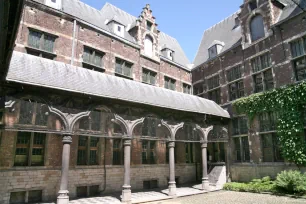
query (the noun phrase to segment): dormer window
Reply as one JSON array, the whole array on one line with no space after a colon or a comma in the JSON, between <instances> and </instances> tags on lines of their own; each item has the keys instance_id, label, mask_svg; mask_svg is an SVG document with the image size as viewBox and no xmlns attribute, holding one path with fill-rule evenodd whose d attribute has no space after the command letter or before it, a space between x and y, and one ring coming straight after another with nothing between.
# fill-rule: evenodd
<instances>
[{"instance_id":1,"label":"dormer window","mask_svg":"<svg viewBox=\"0 0 306 204\"><path fill-rule=\"evenodd\" d=\"M254 1L250 1L249 4L249 10L252 11L256 9L257 9L257 0L252 0Z\"/></svg>"},{"instance_id":2,"label":"dormer window","mask_svg":"<svg viewBox=\"0 0 306 204\"><path fill-rule=\"evenodd\" d=\"M209 57L210 59L215 57L219 54L220 54L221 51L223 47L223 45L217 44L214 45L208 49L209 55Z\"/></svg>"},{"instance_id":3,"label":"dormer window","mask_svg":"<svg viewBox=\"0 0 306 204\"><path fill-rule=\"evenodd\" d=\"M122 37L124 37L124 26L120 24L114 23L114 33L119 36Z\"/></svg>"},{"instance_id":4,"label":"dormer window","mask_svg":"<svg viewBox=\"0 0 306 204\"><path fill-rule=\"evenodd\" d=\"M150 31L152 30L152 26L153 24L149 21L147 21L147 30Z\"/></svg>"},{"instance_id":5,"label":"dormer window","mask_svg":"<svg viewBox=\"0 0 306 204\"><path fill-rule=\"evenodd\" d=\"M53 8L57 9L61 9L61 0L46 0L46 5Z\"/></svg>"},{"instance_id":6,"label":"dormer window","mask_svg":"<svg viewBox=\"0 0 306 204\"><path fill-rule=\"evenodd\" d=\"M173 61L174 59L174 54L175 54L173 50L167 48L163 48L162 51L162 55L167 58Z\"/></svg>"}]
</instances>

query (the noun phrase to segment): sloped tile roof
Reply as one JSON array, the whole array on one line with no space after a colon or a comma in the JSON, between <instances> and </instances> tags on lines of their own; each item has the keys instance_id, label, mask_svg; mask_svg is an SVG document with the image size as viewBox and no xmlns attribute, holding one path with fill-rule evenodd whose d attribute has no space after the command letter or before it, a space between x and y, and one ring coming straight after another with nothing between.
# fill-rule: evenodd
<instances>
[{"instance_id":1,"label":"sloped tile roof","mask_svg":"<svg viewBox=\"0 0 306 204\"><path fill-rule=\"evenodd\" d=\"M236 13L225 19L219 23L208 29L204 32L202 39L195 58L193 63L195 67L209 60L209 56L208 49L209 48L211 47L213 42L217 42L218 41L223 43L224 45L223 50L222 48L221 53L231 48L238 43L240 43L241 39L241 27L235 25L235 17L236 19L238 13Z\"/></svg>"},{"instance_id":2,"label":"sloped tile roof","mask_svg":"<svg viewBox=\"0 0 306 204\"><path fill-rule=\"evenodd\" d=\"M130 26L135 25L137 18L134 16L124 11L109 3L106 3L100 11L84 3L79 0L62 0L62 11L72 16L74 16L86 22L104 30L111 33L115 34L111 28L105 24L107 20L108 21L114 18L122 24L126 26ZM184 52L180 45L176 39L160 31L159 41L159 45L160 49L165 44L172 49L175 53L175 57L174 62L184 67L188 70L190 70L187 65L191 63L190 62ZM124 38L129 41L133 43L138 45L136 40L125 30ZM33 0L36 1L41 3L41 0Z\"/></svg>"},{"instance_id":3,"label":"sloped tile roof","mask_svg":"<svg viewBox=\"0 0 306 204\"><path fill-rule=\"evenodd\" d=\"M15 51L13 54L8 74L6 80L8 81L61 90L86 94L101 97L121 100L136 103L143 104L170 109L188 112L207 114L226 118L230 118L229 113L214 102L210 100L191 95L169 90L161 87L157 87L126 79L74 66L60 62L54 61Z\"/></svg>"}]
</instances>

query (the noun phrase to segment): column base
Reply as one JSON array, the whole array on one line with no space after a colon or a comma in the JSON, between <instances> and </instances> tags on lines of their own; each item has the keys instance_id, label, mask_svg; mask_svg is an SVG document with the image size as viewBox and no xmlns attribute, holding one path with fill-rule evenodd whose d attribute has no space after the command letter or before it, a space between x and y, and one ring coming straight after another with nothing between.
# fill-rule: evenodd
<instances>
[{"instance_id":1,"label":"column base","mask_svg":"<svg viewBox=\"0 0 306 204\"><path fill-rule=\"evenodd\" d=\"M209 188L209 182L208 177L204 177L206 178L202 178L202 190L208 190Z\"/></svg>"},{"instance_id":2,"label":"column base","mask_svg":"<svg viewBox=\"0 0 306 204\"><path fill-rule=\"evenodd\" d=\"M124 189L122 191L122 195L121 202L126 204L130 204L132 203L131 200L131 191L130 186L123 186Z\"/></svg>"},{"instance_id":3,"label":"column base","mask_svg":"<svg viewBox=\"0 0 306 204\"><path fill-rule=\"evenodd\" d=\"M171 196L176 196L176 182L169 182L169 187L168 185L169 191L168 195Z\"/></svg>"},{"instance_id":4,"label":"column base","mask_svg":"<svg viewBox=\"0 0 306 204\"><path fill-rule=\"evenodd\" d=\"M69 204L69 191L67 190L61 190L57 193L59 194L57 198L57 204Z\"/></svg>"}]
</instances>

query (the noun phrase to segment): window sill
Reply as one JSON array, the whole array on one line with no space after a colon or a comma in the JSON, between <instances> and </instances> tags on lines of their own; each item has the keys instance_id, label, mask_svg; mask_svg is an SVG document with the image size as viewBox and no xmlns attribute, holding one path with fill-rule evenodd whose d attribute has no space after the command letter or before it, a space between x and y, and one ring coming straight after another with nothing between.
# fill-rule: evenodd
<instances>
[{"instance_id":1,"label":"window sill","mask_svg":"<svg viewBox=\"0 0 306 204\"><path fill-rule=\"evenodd\" d=\"M119 73L116 73L115 71L115 76L120 77L131 80L134 80L133 77L124 75Z\"/></svg>"},{"instance_id":2,"label":"window sill","mask_svg":"<svg viewBox=\"0 0 306 204\"><path fill-rule=\"evenodd\" d=\"M89 69L91 68L94 69L94 71L105 72L105 68L103 67L98 66L87 62L85 62L83 60L82 64L87 66L88 67L84 67L82 68Z\"/></svg>"},{"instance_id":3,"label":"window sill","mask_svg":"<svg viewBox=\"0 0 306 204\"><path fill-rule=\"evenodd\" d=\"M278 132L275 130L271 130L269 131L263 131L257 132L261 135L262 134L267 134L274 133Z\"/></svg>"},{"instance_id":4,"label":"window sill","mask_svg":"<svg viewBox=\"0 0 306 204\"><path fill-rule=\"evenodd\" d=\"M147 82L142 81L143 84L151 85L152 86L156 86L156 84L152 84Z\"/></svg>"},{"instance_id":5,"label":"window sill","mask_svg":"<svg viewBox=\"0 0 306 204\"><path fill-rule=\"evenodd\" d=\"M48 55L55 58L57 55L57 54L50 52L40 49L34 48L35 47L26 46L25 48L28 50L42 53L46 55Z\"/></svg>"},{"instance_id":6,"label":"window sill","mask_svg":"<svg viewBox=\"0 0 306 204\"><path fill-rule=\"evenodd\" d=\"M270 66L255 72L252 71L251 75L255 75L268 70L273 68L273 65Z\"/></svg>"},{"instance_id":7,"label":"window sill","mask_svg":"<svg viewBox=\"0 0 306 204\"><path fill-rule=\"evenodd\" d=\"M236 138L248 136L247 132L246 134L244 134L232 135L232 138Z\"/></svg>"}]
</instances>

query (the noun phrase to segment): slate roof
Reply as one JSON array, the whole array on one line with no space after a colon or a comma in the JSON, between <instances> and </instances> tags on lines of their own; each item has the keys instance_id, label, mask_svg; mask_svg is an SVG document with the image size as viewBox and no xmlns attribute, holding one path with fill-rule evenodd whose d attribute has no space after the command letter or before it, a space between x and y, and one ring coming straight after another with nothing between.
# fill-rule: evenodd
<instances>
[{"instance_id":1,"label":"slate roof","mask_svg":"<svg viewBox=\"0 0 306 204\"><path fill-rule=\"evenodd\" d=\"M115 34L111 28L105 24L107 20L108 21L115 17L117 21L124 25L128 27L135 25L137 18L134 16L124 11L109 3L106 3L100 11L84 3L79 0L62 0L62 11L72 16L74 16L84 21L108 32ZM159 45L160 49L165 44L172 49L175 53L175 57L174 62L184 67L185 69L190 70L187 66L190 62L186 56L183 50L180 45L176 39L160 31L159 41ZM125 30L124 38L130 42L138 45L137 41ZM40 3L41 3L41 0L32 0Z\"/></svg>"},{"instance_id":2,"label":"slate roof","mask_svg":"<svg viewBox=\"0 0 306 204\"><path fill-rule=\"evenodd\" d=\"M212 45L215 40L223 42L225 44L221 52L221 53L232 48L232 47L241 43L241 27L239 26L235 28L235 19L239 11L238 11L224 20L208 29L204 33L202 39L195 58L193 62L193 69L209 60L208 50ZM277 0L282 3L285 7L282 11L278 20L276 23L277 24L302 12L302 8L306 11L306 0L294 0L301 6L297 6L292 0Z\"/></svg>"},{"instance_id":3,"label":"slate roof","mask_svg":"<svg viewBox=\"0 0 306 204\"><path fill-rule=\"evenodd\" d=\"M130 80L94 71L47 59L19 52L14 51L6 80L8 81L37 86L56 89L102 97L121 100L136 103L143 104L165 108L182 111L213 115L222 117L229 118L229 113L214 102L210 100L191 95L169 90L164 88L153 86Z\"/></svg>"},{"instance_id":4,"label":"slate roof","mask_svg":"<svg viewBox=\"0 0 306 204\"><path fill-rule=\"evenodd\" d=\"M207 61L209 58L208 48L212 47L211 46L214 41L219 41L225 44L221 52L223 52L231 48L237 44L241 42L241 26L235 27L235 19L237 16L238 12L237 12L219 23L208 29L204 32L202 39L195 58L193 64L194 62L194 67L196 67L201 64Z\"/></svg>"}]
</instances>

